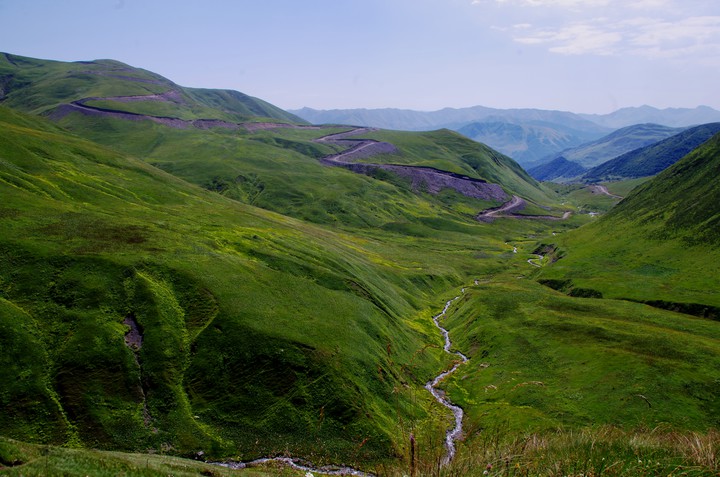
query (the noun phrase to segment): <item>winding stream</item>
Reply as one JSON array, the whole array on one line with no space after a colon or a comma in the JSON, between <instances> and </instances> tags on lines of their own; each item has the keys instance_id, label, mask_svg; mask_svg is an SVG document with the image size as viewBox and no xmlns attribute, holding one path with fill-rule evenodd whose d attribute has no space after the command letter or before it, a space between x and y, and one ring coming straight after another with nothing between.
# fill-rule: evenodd
<instances>
[{"instance_id":1,"label":"winding stream","mask_svg":"<svg viewBox=\"0 0 720 477\"><path fill-rule=\"evenodd\" d=\"M440 320L445 316L452 303L460 298L466 289L462 287L461 294L446 303L441 313L433 317L433 321L437 328L441 331L444 338L444 351L460 358L451 368L443 372L427 383L425 387L439 403L451 411L455 420L455 426L447 431L445 441L446 453L441 463L442 467L449 464L456 454L455 442L462 436L462 421L465 413L462 408L454 404L445 397L444 391L438 389L438 385L447 377L454 373L462 365L470 359L459 351L451 351L452 344L449 335L449 331L440 324ZM207 462L220 466L232 469L241 469L259 466L273 462L282 464L293 469L315 474L366 477L375 477L374 474L365 472L346 466L326 466L318 467L302 459L287 457L267 457L245 462Z\"/></svg>"},{"instance_id":2,"label":"winding stream","mask_svg":"<svg viewBox=\"0 0 720 477\"><path fill-rule=\"evenodd\" d=\"M433 317L433 321L438 329L442 332L445 342L444 347L444 351L452 355L457 356L460 360L455 363L452 368L442 373L426 384L425 387L435 398L440 404L447 408L453 413L455 421L455 426L447 431L445 440L446 454L443 458L441 465L445 466L452 461L456 453L455 443L462 435L462 423L464 412L462 408L454 404L445 397L444 391L438 389L438 385L447 377L452 374L463 364L470 360L469 358L459 351L451 351L452 344L449 335L449 331L440 324L440 319L444 317L452 303L460 298L460 295L447 302L441 313ZM463 287L461 294L466 291Z\"/></svg>"},{"instance_id":3,"label":"winding stream","mask_svg":"<svg viewBox=\"0 0 720 477\"><path fill-rule=\"evenodd\" d=\"M248 462L214 462L213 464L232 469L241 469L258 466L273 462L280 463L293 469L303 471L314 474L365 477L375 477L374 474L368 473L348 467L342 466L330 466L316 467L311 464L300 459L287 457L276 457L272 458L263 458Z\"/></svg>"}]
</instances>

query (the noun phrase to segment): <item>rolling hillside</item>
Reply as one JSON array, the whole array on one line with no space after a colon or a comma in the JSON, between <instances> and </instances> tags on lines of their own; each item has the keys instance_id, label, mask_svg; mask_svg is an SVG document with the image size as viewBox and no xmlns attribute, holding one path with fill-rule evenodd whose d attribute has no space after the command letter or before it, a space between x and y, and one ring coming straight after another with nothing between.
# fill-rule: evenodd
<instances>
[{"instance_id":1,"label":"rolling hillside","mask_svg":"<svg viewBox=\"0 0 720 477\"><path fill-rule=\"evenodd\" d=\"M231 200L189 184L138 161L70 135L45 122L0 107L3 140L0 144L0 185L3 201L0 211L0 325L2 329L2 431L5 436L35 441L115 449L165 449L177 454L241 455L250 457L284 451L339 461L389 458L398 439L397 419L426 420L429 399L415 399L414 392L441 363L437 351L417 352L437 338L421 315L437 292L465 280L464 274L492 264L466 266L472 252L455 246L447 236L441 242L447 251L437 256L407 255L399 246L328 231ZM489 246L496 239L462 238Z\"/></svg>"},{"instance_id":2,"label":"rolling hillside","mask_svg":"<svg viewBox=\"0 0 720 477\"><path fill-rule=\"evenodd\" d=\"M631 151L616 158L593 168L583 175L583 180L595 182L620 180L650 176L657 174L676 162L720 131L720 123L713 123L694 127L651 145Z\"/></svg>"},{"instance_id":3,"label":"rolling hillside","mask_svg":"<svg viewBox=\"0 0 720 477\"><path fill-rule=\"evenodd\" d=\"M69 110L87 112L83 107L110 109L161 117L169 116L187 120L198 119L212 119L239 122L261 118L294 123L304 123L301 119L259 99L234 91L184 88L157 74L113 60L102 60L75 62L63 62L30 58L0 52L0 100L5 105L31 114L63 114Z\"/></svg>"},{"instance_id":4,"label":"rolling hillside","mask_svg":"<svg viewBox=\"0 0 720 477\"><path fill-rule=\"evenodd\" d=\"M630 195L598 222L579 229L566 236L561 242L562 247L568 249L565 257L543 272L544 277L556 280L569 280L581 287L600 291L604 296L644 301L676 303L679 309L698 309L698 313L717 315L720 300L715 292L720 285L720 258L717 250L720 215L720 189L715 179L720 173L720 136L716 135L677 163L635 189ZM710 307L703 313L704 306Z\"/></svg>"},{"instance_id":5,"label":"rolling hillside","mask_svg":"<svg viewBox=\"0 0 720 477\"><path fill-rule=\"evenodd\" d=\"M486 147L447 133L397 133L392 139L398 141L397 154L382 158L383 163L407 164L467 175L472 180L491 182L505 191L493 200L462 198L452 204L436 193L423 193L419 184L393 174L364 176L326 166L320 159L348 147L321 141L323 137L344 130L336 127L310 127L298 118L260 100L232 91L185 88L155 74L109 60L67 63L31 59L5 54L0 69L5 74L4 104L26 112L45 115L65 128L94 141L143 159L151 164L186 180L236 200L316 223L356 227L403 227L407 224L424 227L428 220L428 210L450 223L471 221L479 211L496 206L517 194L538 205L551 206L554 200L516 164Z\"/></svg>"},{"instance_id":6,"label":"rolling hillside","mask_svg":"<svg viewBox=\"0 0 720 477\"><path fill-rule=\"evenodd\" d=\"M14 475L318 475L322 464L352 465L333 474L398 476L571 475L716 475L718 468L720 333L718 283L720 136L716 136L613 207L618 198L577 186L537 184L513 159L450 130L411 132L306 124L268 104L236 92L184 88L154 74L109 60L63 63L0 55L0 381L0 473ZM273 461L250 469L236 462L266 457L311 461L308 468L288 469ZM235 463L237 471L175 457ZM611 211L599 220L584 212L590 204ZM444 466L453 434L458 455Z\"/></svg>"},{"instance_id":7,"label":"rolling hillside","mask_svg":"<svg viewBox=\"0 0 720 477\"><path fill-rule=\"evenodd\" d=\"M322 165L317 159L337 149L314 140L337 130L251 122L260 127L178 127L146 117L126 119L105 104L93 115L77 110L50 116L56 124L1 106L0 185L2 189L0 293L4 382L13 383L0 394L6 410L0 423L4 435L30 441L122 450L156 449L175 454L255 457L283 452L335 462L370 462L390 459L406 441L405 422L420 426L420 440L442 433L443 419L432 414L432 396L416 397L429 376L443 366L440 351L426 346L441 339L426 316L441 292L503 265L504 238L511 230L478 223L472 218L485 203L453 194L432 196L393 178L376 178ZM435 134L400 134L398 143L407 164L420 161L419 151L430 145L438 151L430 163L489 178L517 177L507 188L543 202L549 198L513 161L458 135L442 131ZM339 233L229 199L263 203L301 216L314 210L326 215L308 220L346 223L362 234ZM57 123L106 143L112 150L69 133ZM317 198L322 193L348 201L335 206ZM227 162L239 172L222 179ZM177 176L187 176L206 188L194 186ZM543 223L528 224L528 230L544 230ZM173 176L137 158L165 167ZM356 218L342 222L347 211ZM53 108L37 105L45 113Z\"/></svg>"}]
</instances>

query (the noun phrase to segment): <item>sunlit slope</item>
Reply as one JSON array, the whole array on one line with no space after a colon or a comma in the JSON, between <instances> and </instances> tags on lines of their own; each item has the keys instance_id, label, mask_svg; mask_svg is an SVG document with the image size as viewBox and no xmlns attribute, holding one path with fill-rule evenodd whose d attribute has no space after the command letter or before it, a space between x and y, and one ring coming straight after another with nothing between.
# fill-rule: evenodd
<instances>
[{"instance_id":1,"label":"sunlit slope","mask_svg":"<svg viewBox=\"0 0 720 477\"><path fill-rule=\"evenodd\" d=\"M321 137L343 129L295 127L301 120L262 101L234 91L184 88L156 74L111 60L68 63L35 59L2 53L0 60L3 104L25 112L48 115L53 121L83 137L132 155L190 182L236 200L316 223L356 227L416 228L425 226L429 219L435 222L431 229L448 229L437 226L438 220L449 222L451 227L463 226L473 221L476 213L501 202L469 198L449 189L435 195L412 186L409 180L382 171L369 177L322 165L318 159L341 150L341 146L316 142ZM455 172L502 186L508 196L519 195L535 204L552 205L554 200L511 159L448 130L426 133L379 132L374 134L396 143L399 153L378 160L386 162L430 167L443 171Z\"/></svg>"},{"instance_id":2,"label":"sunlit slope","mask_svg":"<svg viewBox=\"0 0 720 477\"><path fill-rule=\"evenodd\" d=\"M589 428L605 424L627 429L666 427L674 429L708 430L720 425L720 391L716 376L720 360L720 322L680 314L626 301L570 297L531 281L509 277L485 282L467 289L465 295L451 306L447 323L456 348L469 356L470 361L454 375L446 387L452 400L466 409L467 446L487 442L488 436L502 440L508 435L546 430Z\"/></svg>"},{"instance_id":3,"label":"sunlit slope","mask_svg":"<svg viewBox=\"0 0 720 477\"><path fill-rule=\"evenodd\" d=\"M155 73L113 60L66 62L36 59L0 52L0 99L5 105L33 114L58 114L62 112L59 108L80 100L87 106L147 115L191 119L215 119L231 121L257 120L261 118L296 123L305 123L301 119L266 102L236 91L188 88L182 87Z\"/></svg>"},{"instance_id":4,"label":"sunlit slope","mask_svg":"<svg viewBox=\"0 0 720 477\"><path fill-rule=\"evenodd\" d=\"M210 455L256 456L280 451L338 461L373 460L390 456L400 435L399 423L425 419L428 399L417 398L415 390L440 366L439 350L423 348L439 339L423 311L437 292L467 280L466 274L480 269L469 260L480 242L470 238L461 246L437 241L433 254L401 253L399 246L333 233L227 199L184 182L147 165L64 133L51 125L1 108L0 185L3 200L0 209L0 317L2 352L1 426L5 435L32 441L79 444L116 449L155 449L184 454L202 450ZM131 332L135 321L142 342Z\"/></svg>"},{"instance_id":5,"label":"sunlit slope","mask_svg":"<svg viewBox=\"0 0 720 477\"><path fill-rule=\"evenodd\" d=\"M312 222L358 228L372 227L391 228L423 227L432 221L431 229L448 230L438 224L438 220L448 222L450 227L472 225L478 212L499 203L470 198L448 189L436 195L414 188L408 180L381 171L373 176L361 175L345 169L323 165L320 160L324 156L338 152L341 147L317 142L318 138L348 128L273 128L252 130L216 128L208 130L192 128L178 129L146 121L129 121L111 118L94 118L73 113L61 119L60 124L85 137L131 154L181 178L239 201ZM399 154L368 157L367 162L419 165L459 173L501 185L510 197L514 193L542 205L553 204L552 195L548 195L513 161L488 148L448 131L433 133L385 133L399 150ZM369 135L383 137L382 132Z\"/></svg>"},{"instance_id":6,"label":"sunlit slope","mask_svg":"<svg viewBox=\"0 0 720 477\"><path fill-rule=\"evenodd\" d=\"M714 306L720 306L720 254L718 250L720 223L720 188L716 179L720 174L720 136L716 135L702 146L651 180L638 187L606 216L595 223L568 234L560 240L561 247L566 251L565 257L543 272L542 277L560 280L570 279L579 286L598 290L608 297L652 301L661 301Z\"/></svg>"}]
</instances>

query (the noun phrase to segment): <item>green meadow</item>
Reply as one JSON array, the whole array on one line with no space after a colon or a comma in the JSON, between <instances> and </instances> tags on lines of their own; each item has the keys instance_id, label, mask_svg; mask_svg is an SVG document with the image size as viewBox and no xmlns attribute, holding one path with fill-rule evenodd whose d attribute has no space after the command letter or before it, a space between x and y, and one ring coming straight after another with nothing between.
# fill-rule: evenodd
<instances>
[{"instance_id":1,"label":"green meadow","mask_svg":"<svg viewBox=\"0 0 720 477\"><path fill-rule=\"evenodd\" d=\"M319 464L346 464L381 476L550 475L716 475L719 469L720 357L718 222L718 137L654 179L606 184L623 201L581 187L536 183L511 159L448 130L421 133L374 131L360 136L393 143L399 152L364 159L369 162L433 167L498 184L529 202L522 215L477 222L476 213L499 203L472 199L446 189L435 196L390 173L365 176L318 162L341 148L315 140L347 129L336 126L252 128L249 122L300 123L292 115L242 93L183 88L153 73L111 61L64 63L0 55L0 73L10 77L0 116L0 432L0 475L306 475L275 464L233 471L198 460L249 460L266 456L295 456ZM463 433L455 460L442 468L445 434L453 418L423 386L453 363L431 318L457 295L443 320L453 346L471 359L441 384L450 400L464 408ZM236 128L172 128L146 118L133 121L75 112L57 117L57 106L92 97L89 106L147 115L244 123ZM148 101L119 101L117 97L150 94ZM175 100L156 99L168 92Z\"/></svg>"}]
</instances>

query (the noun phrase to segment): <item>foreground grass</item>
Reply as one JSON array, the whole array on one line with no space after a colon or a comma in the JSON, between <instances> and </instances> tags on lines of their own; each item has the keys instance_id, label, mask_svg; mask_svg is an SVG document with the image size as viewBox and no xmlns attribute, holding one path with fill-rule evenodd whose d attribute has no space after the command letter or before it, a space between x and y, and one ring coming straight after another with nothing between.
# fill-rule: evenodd
<instances>
[{"instance_id":1,"label":"foreground grass","mask_svg":"<svg viewBox=\"0 0 720 477\"><path fill-rule=\"evenodd\" d=\"M285 468L249 469L231 470L202 462L161 455L145 454L138 454L34 445L0 437L0 475L17 476L45 476L60 475L69 477L76 476L113 477L117 476L136 477L166 477L170 475L177 477L211 476L218 477L234 476L245 477L302 476L306 473Z\"/></svg>"},{"instance_id":2,"label":"foreground grass","mask_svg":"<svg viewBox=\"0 0 720 477\"><path fill-rule=\"evenodd\" d=\"M442 454L440 447L417 448L413 466L408 454L403 464L379 465L365 470L379 476L395 477L409 476L413 477L535 476L717 476L720 471L720 433L713 431L703 433L677 431L664 427L626 431L610 425L572 430L552 430L540 433L511 434L497 428L485 431L481 439L475 439L472 444L461 447L456 459L446 468L439 465ZM46 476L53 475L76 476L115 476L142 477L245 476L249 477L306 476L306 472L298 471L276 464L269 464L264 467L232 470L198 461L161 455L114 452L32 445L0 437L0 475L17 476Z\"/></svg>"},{"instance_id":3,"label":"foreground grass","mask_svg":"<svg viewBox=\"0 0 720 477\"><path fill-rule=\"evenodd\" d=\"M627 431L612 427L604 426L577 430L507 435L498 430L485 433L483 439L463 449L452 465L445 469L423 467L418 475L439 476L579 476L716 476L720 470L720 434L714 431L704 433L675 431L665 428L645 429Z\"/></svg>"}]
</instances>

